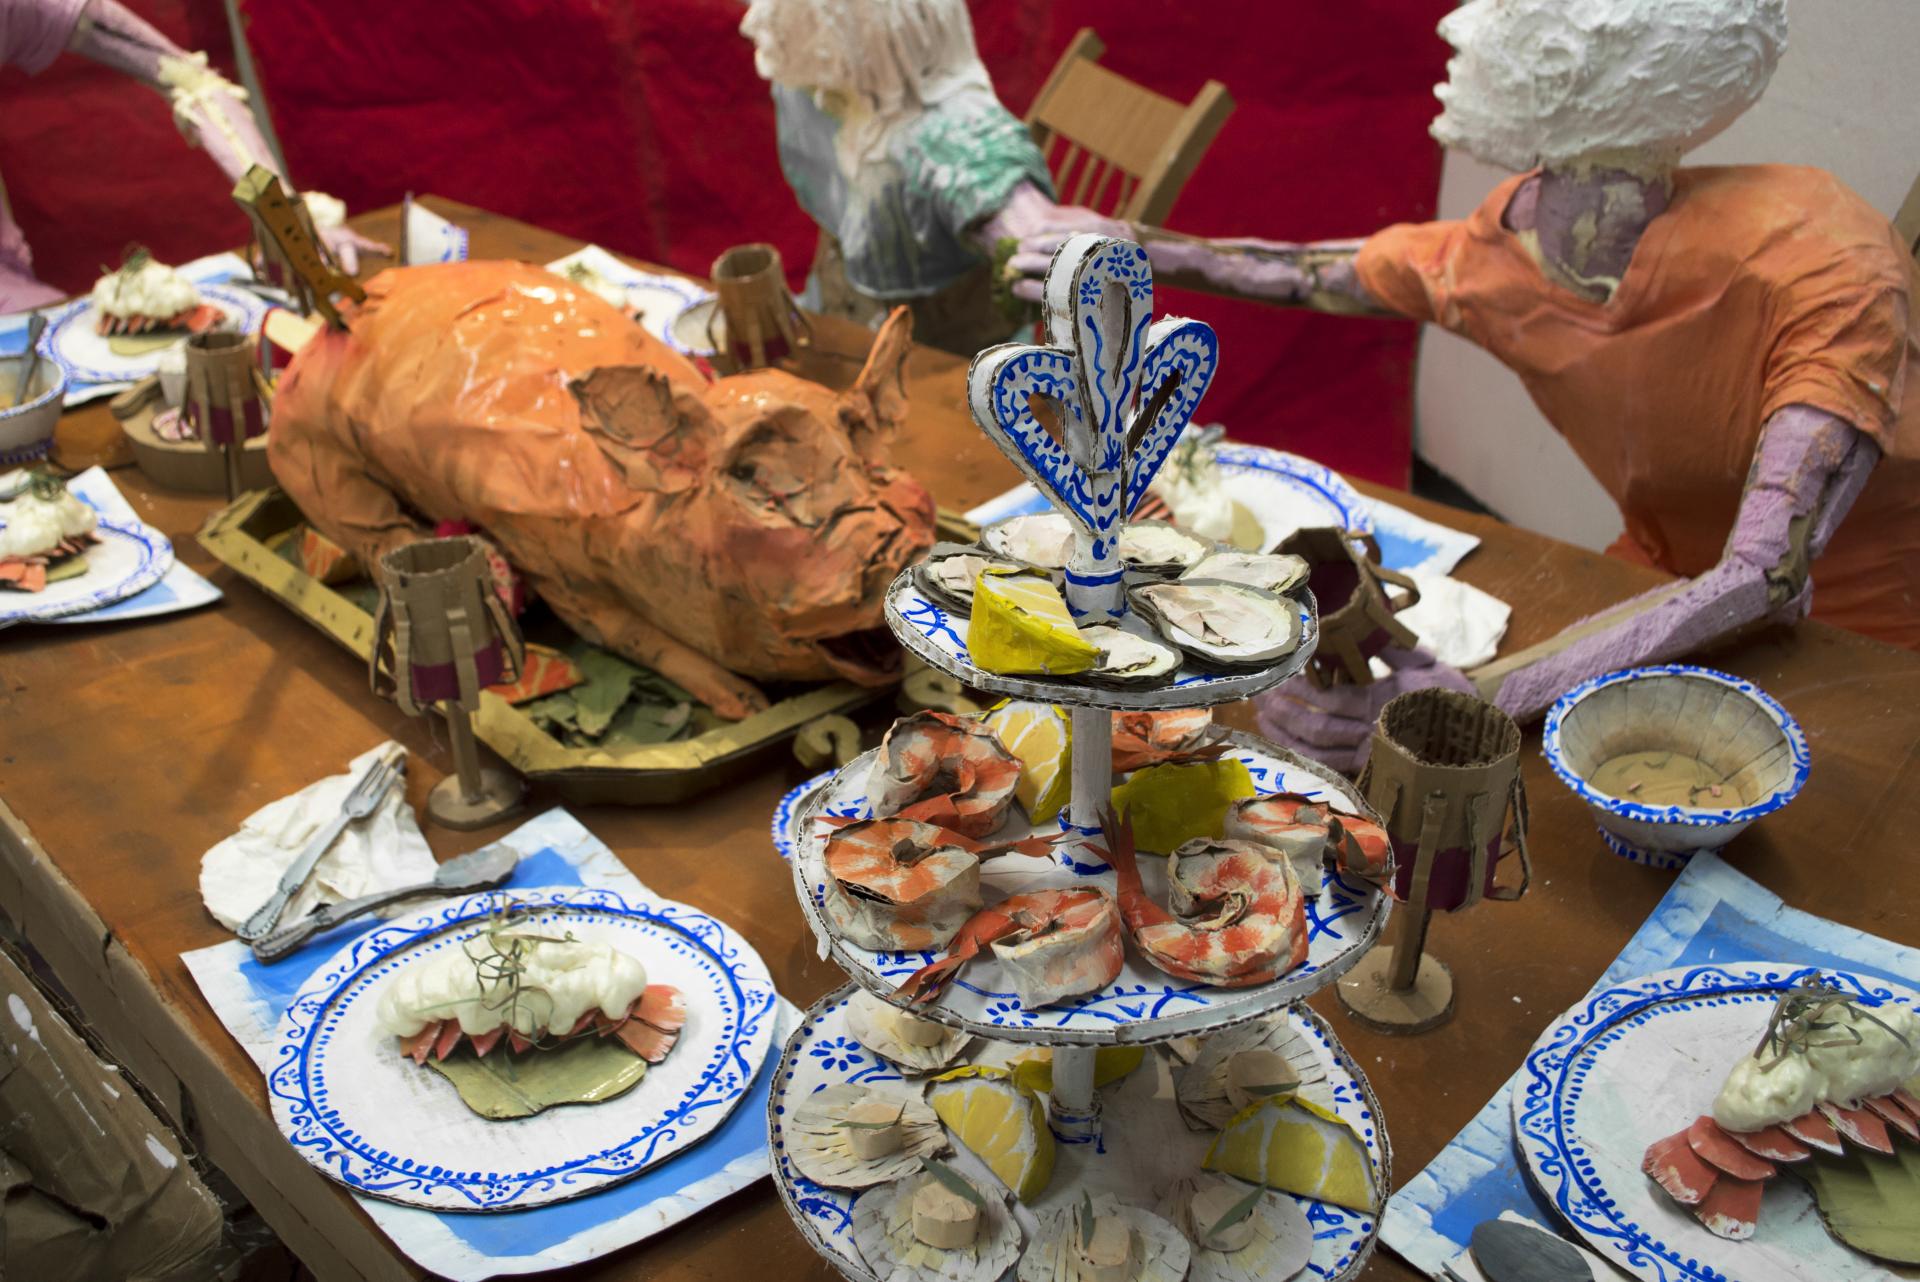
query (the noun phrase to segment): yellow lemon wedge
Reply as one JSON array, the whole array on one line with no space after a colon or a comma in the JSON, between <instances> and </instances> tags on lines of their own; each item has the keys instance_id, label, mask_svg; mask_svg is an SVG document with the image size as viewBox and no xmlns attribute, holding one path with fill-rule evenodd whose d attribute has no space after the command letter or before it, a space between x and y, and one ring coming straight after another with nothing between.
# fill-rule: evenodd
<instances>
[{"instance_id":1,"label":"yellow lemon wedge","mask_svg":"<svg viewBox=\"0 0 1920 1282\"><path fill-rule=\"evenodd\" d=\"M1031 821L1038 826L1052 820L1068 802L1071 788L1070 750L1071 746L1071 721L1064 709L1050 704L1026 701L1005 701L990 710L984 721L1003 745L1023 762L1015 794Z\"/></svg>"},{"instance_id":2,"label":"yellow lemon wedge","mask_svg":"<svg viewBox=\"0 0 1920 1282\"><path fill-rule=\"evenodd\" d=\"M1191 839L1222 837L1227 810L1235 800L1253 797L1258 791L1245 764L1237 759L1225 758L1208 761L1160 764L1137 770L1111 791L1113 809L1130 819L1138 849L1168 854Z\"/></svg>"},{"instance_id":3,"label":"yellow lemon wedge","mask_svg":"<svg viewBox=\"0 0 1920 1282\"><path fill-rule=\"evenodd\" d=\"M1099 1047L1095 1053L1094 1086L1100 1088L1122 1079L1139 1067L1144 1060L1145 1048L1138 1046ZM1014 1082L1031 1090L1050 1093L1052 1089L1052 1049L1039 1049L1021 1053L1010 1062Z\"/></svg>"},{"instance_id":4,"label":"yellow lemon wedge","mask_svg":"<svg viewBox=\"0 0 1920 1282\"><path fill-rule=\"evenodd\" d=\"M1307 1100L1295 1097L1260 1099L1234 1116L1214 1139L1203 1161L1203 1167L1273 1188L1363 1212L1373 1211L1375 1194L1370 1164L1364 1142L1347 1123Z\"/></svg>"},{"instance_id":5,"label":"yellow lemon wedge","mask_svg":"<svg viewBox=\"0 0 1920 1282\"><path fill-rule=\"evenodd\" d=\"M959 1142L976 1155L1023 1202L1031 1203L1044 1191L1052 1175L1055 1158L1054 1142L1042 1103L1032 1091L1017 1084L1005 1070L967 1066L933 1078L928 1095L935 1112Z\"/></svg>"},{"instance_id":6,"label":"yellow lemon wedge","mask_svg":"<svg viewBox=\"0 0 1920 1282\"><path fill-rule=\"evenodd\" d=\"M973 598L968 643L974 664L988 672L1013 675L1064 675L1088 671L1099 661L1100 649L1080 636L1062 596L1051 580L1037 574L988 570L980 575Z\"/></svg>"}]
</instances>

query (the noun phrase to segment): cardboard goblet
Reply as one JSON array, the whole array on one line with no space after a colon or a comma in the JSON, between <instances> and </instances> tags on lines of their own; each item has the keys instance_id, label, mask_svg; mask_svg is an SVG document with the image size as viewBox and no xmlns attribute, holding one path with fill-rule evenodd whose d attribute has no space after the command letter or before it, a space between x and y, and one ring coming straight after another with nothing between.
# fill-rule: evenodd
<instances>
[{"instance_id":1,"label":"cardboard goblet","mask_svg":"<svg viewBox=\"0 0 1920 1282\"><path fill-rule=\"evenodd\" d=\"M739 370L767 367L791 354L796 347L811 343L811 328L788 289L780 253L770 244L747 244L726 250L714 263L711 274L718 301L709 321L709 342ZM716 323L723 332L715 333Z\"/></svg>"},{"instance_id":2,"label":"cardboard goblet","mask_svg":"<svg viewBox=\"0 0 1920 1282\"><path fill-rule=\"evenodd\" d=\"M1371 684L1370 659L1390 646L1413 648L1418 639L1395 615L1418 601L1421 593L1409 577L1381 566L1379 548L1372 536L1333 527L1315 527L1298 530L1279 545L1276 552L1300 556L1310 565L1308 584L1320 608L1320 638L1307 672L1311 680L1322 688L1338 683ZM1400 590L1397 596L1388 594L1388 586Z\"/></svg>"},{"instance_id":3,"label":"cardboard goblet","mask_svg":"<svg viewBox=\"0 0 1920 1282\"><path fill-rule=\"evenodd\" d=\"M519 777L509 772L481 766L470 722L486 686L518 679L524 659L520 633L494 589L483 542L466 536L418 541L393 550L381 558L381 591L370 670L374 692L393 699L411 717L439 704L450 728L456 772L436 785L429 796L428 814L436 822L459 831L482 827L519 810L525 792Z\"/></svg>"},{"instance_id":4,"label":"cardboard goblet","mask_svg":"<svg viewBox=\"0 0 1920 1282\"><path fill-rule=\"evenodd\" d=\"M266 434L268 396L259 370L256 344L250 336L226 331L212 331L191 336L185 343L185 385L181 415L195 431L207 450L224 452L227 499L238 498L247 441Z\"/></svg>"},{"instance_id":5,"label":"cardboard goblet","mask_svg":"<svg viewBox=\"0 0 1920 1282\"><path fill-rule=\"evenodd\" d=\"M1440 1025L1451 1015L1454 979L1446 967L1423 951L1431 912L1463 910L1485 899L1516 900L1525 890L1531 873L1525 839L1529 813L1519 772L1520 730L1502 710L1469 695L1444 689L1425 689L1400 695L1385 705L1375 726L1369 760L1358 781L1370 805L1383 816L1394 850L1395 876L1390 890L1399 902L1391 944L1375 947L1339 984L1340 1001L1358 1021L1381 1032L1418 1033ZM1519 857L1521 876L1516 886L1497 885L1495 873L1510 844Z\"/></svg>"}]
</instances>

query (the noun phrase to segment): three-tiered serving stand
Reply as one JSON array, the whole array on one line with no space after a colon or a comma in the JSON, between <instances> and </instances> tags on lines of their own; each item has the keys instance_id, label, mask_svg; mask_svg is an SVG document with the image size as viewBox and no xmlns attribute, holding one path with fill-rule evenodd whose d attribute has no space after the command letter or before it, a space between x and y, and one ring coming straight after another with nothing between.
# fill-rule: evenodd
<instances>
[{"instance_id":1,"label":"three-tiered serving stand","mask_svg":"<svg viewBox=\"0 0 1920 1282\"><path fill-rule=\"evenodd\" d=\"M1330 873L1308 906L1309 952L1306 963L1265 986L1219 988L1173 978L1128 949L1121 973L1106 989L1036 1009L1022 1007L985 951L964 969L939 1002L913 1012L981 1039L954 1064L1002 1065L1041 1046L1052 1050L1048 1121L1056 1142L1056 1169L1043 1195L1015 1211L1031 1239L1037 1211L1077 1203L1083 1189L1151 1210L1174 1179L1197 1174L1210 1136L1189 1130L1163 1083L1157 1056L1119 1082L1095 1091L1100 1050L1192 1038L1284 1012L1325 1075L1333 1110L1365 1141L1377 1194L1372 1213L1300 1199L1315 1230L1314 1271L1331 1280L1355 1276L1372 1250L1390 1180L1390 1149L1369 1084L1323 1021L1300 1002L1353 966L1379 935L1389 904L1379 888ZM1074 617L1154 635L1127 607L1117 535L1188 422L1218 363L1217 342L1209 327L1187 319L1153 320L1152 275L1145 252L1133 242L1081 234L1062 245L1046 277L1047 346L1007 344L981 353L970 370L970 403L975 420L1075 528L1076 548L1065 574L1065 598ZM1053 859L1005 855L982 864L986 900L1043 888L1115 883L1099 848L1099 817L1112 787L1111 712L1202 707L1249 697L1298 675L1318 643L1312 595L1300 592L1301 644L1276 666L1220 673L1186 665L1154 686L1117 688L983 671L969 656L968 621L922 593L907 571L887 591L886 618L903 645L924 661L975 688L1071 709L1071 799L1065 817L1030 830L1057 837ZM788 1159L782 1130L793 1103L830 1084L900 1084L900 1072L853 1037L846 1014L860 989L892 1003L899 983L939 954L868 951L839 936L824 909L826 817L872 817L867 791L877 753L869 752L838 771L802 807L793 827L792 868L798 897L821 950L854 981L817 1002L782 1051L768 1104L774 1180L791 1215L812 1244L850 1279L878 1282L852 1241L852 1194L818 1186L801 1176ZM1244 763L1261 794L1285 791L1330 798L1342 809L1376 819L1354 787L1335 772L1249 735L1234 733L1228 754ZM1141 859L1142 882L1157 902L1167 902L1164 860ZM986 1168L956 1143L954 1164L982 1176Z\"/></svg>"}]
</instances>

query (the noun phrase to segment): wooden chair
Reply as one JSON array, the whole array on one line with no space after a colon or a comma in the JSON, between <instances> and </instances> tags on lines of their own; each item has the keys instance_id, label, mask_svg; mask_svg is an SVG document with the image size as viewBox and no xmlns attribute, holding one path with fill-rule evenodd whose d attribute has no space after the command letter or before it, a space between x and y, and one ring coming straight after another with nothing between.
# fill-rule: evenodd
<instances>
[{"instance_id":1,"label":"wooden chair","mask_svg":"<svg viewBox=\"0 0 1920 1282\"><path fill-rule=\"evenodd\" d=\"M1130 81L1097 64L1106 47L1092 28L1083 28L1076 34L1030 107L1025 120L1048 163L1061 201L1091 207L1106 215L1134 222L1163 224L1183 186L1235 107L1225 85L1210 79L1189 104L1182 104Z\"/></svg>"}]
</instances>

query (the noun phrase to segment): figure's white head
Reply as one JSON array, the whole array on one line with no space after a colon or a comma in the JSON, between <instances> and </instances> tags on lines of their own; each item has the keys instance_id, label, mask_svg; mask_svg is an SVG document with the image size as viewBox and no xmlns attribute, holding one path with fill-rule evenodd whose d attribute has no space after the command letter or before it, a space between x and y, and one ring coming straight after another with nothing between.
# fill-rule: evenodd
<instances>
[{"instance_id":1,"label":"figure's white head","mask_svg":"<svg viewBox=\"0 0 1920 1282\"><path fill-rule=\"evenodd\" d=\"M1434 90L1444 106L1430 131L1445 146L1463 148L1483 160L1515 170L1562 165L1600 153L1639 153L1666 165L1726 127L1761 96L1787 43L1786 0L1468 0L1439 23L1439 33L1459 51L1449 64L1449 80Z\"/></svg>"},{"instance_id":2,"label":"figure's white head","mask_svg":"<svg viewBox=\"0 0 1920 1282\"><path fill-rule=\"evenodd\" d=\"M845 99L878 113L941 101L956 84L985 81L965 0L751 0L739 30L755 44L757 73L775 83Z\"/></svg>"}]
</instances>

